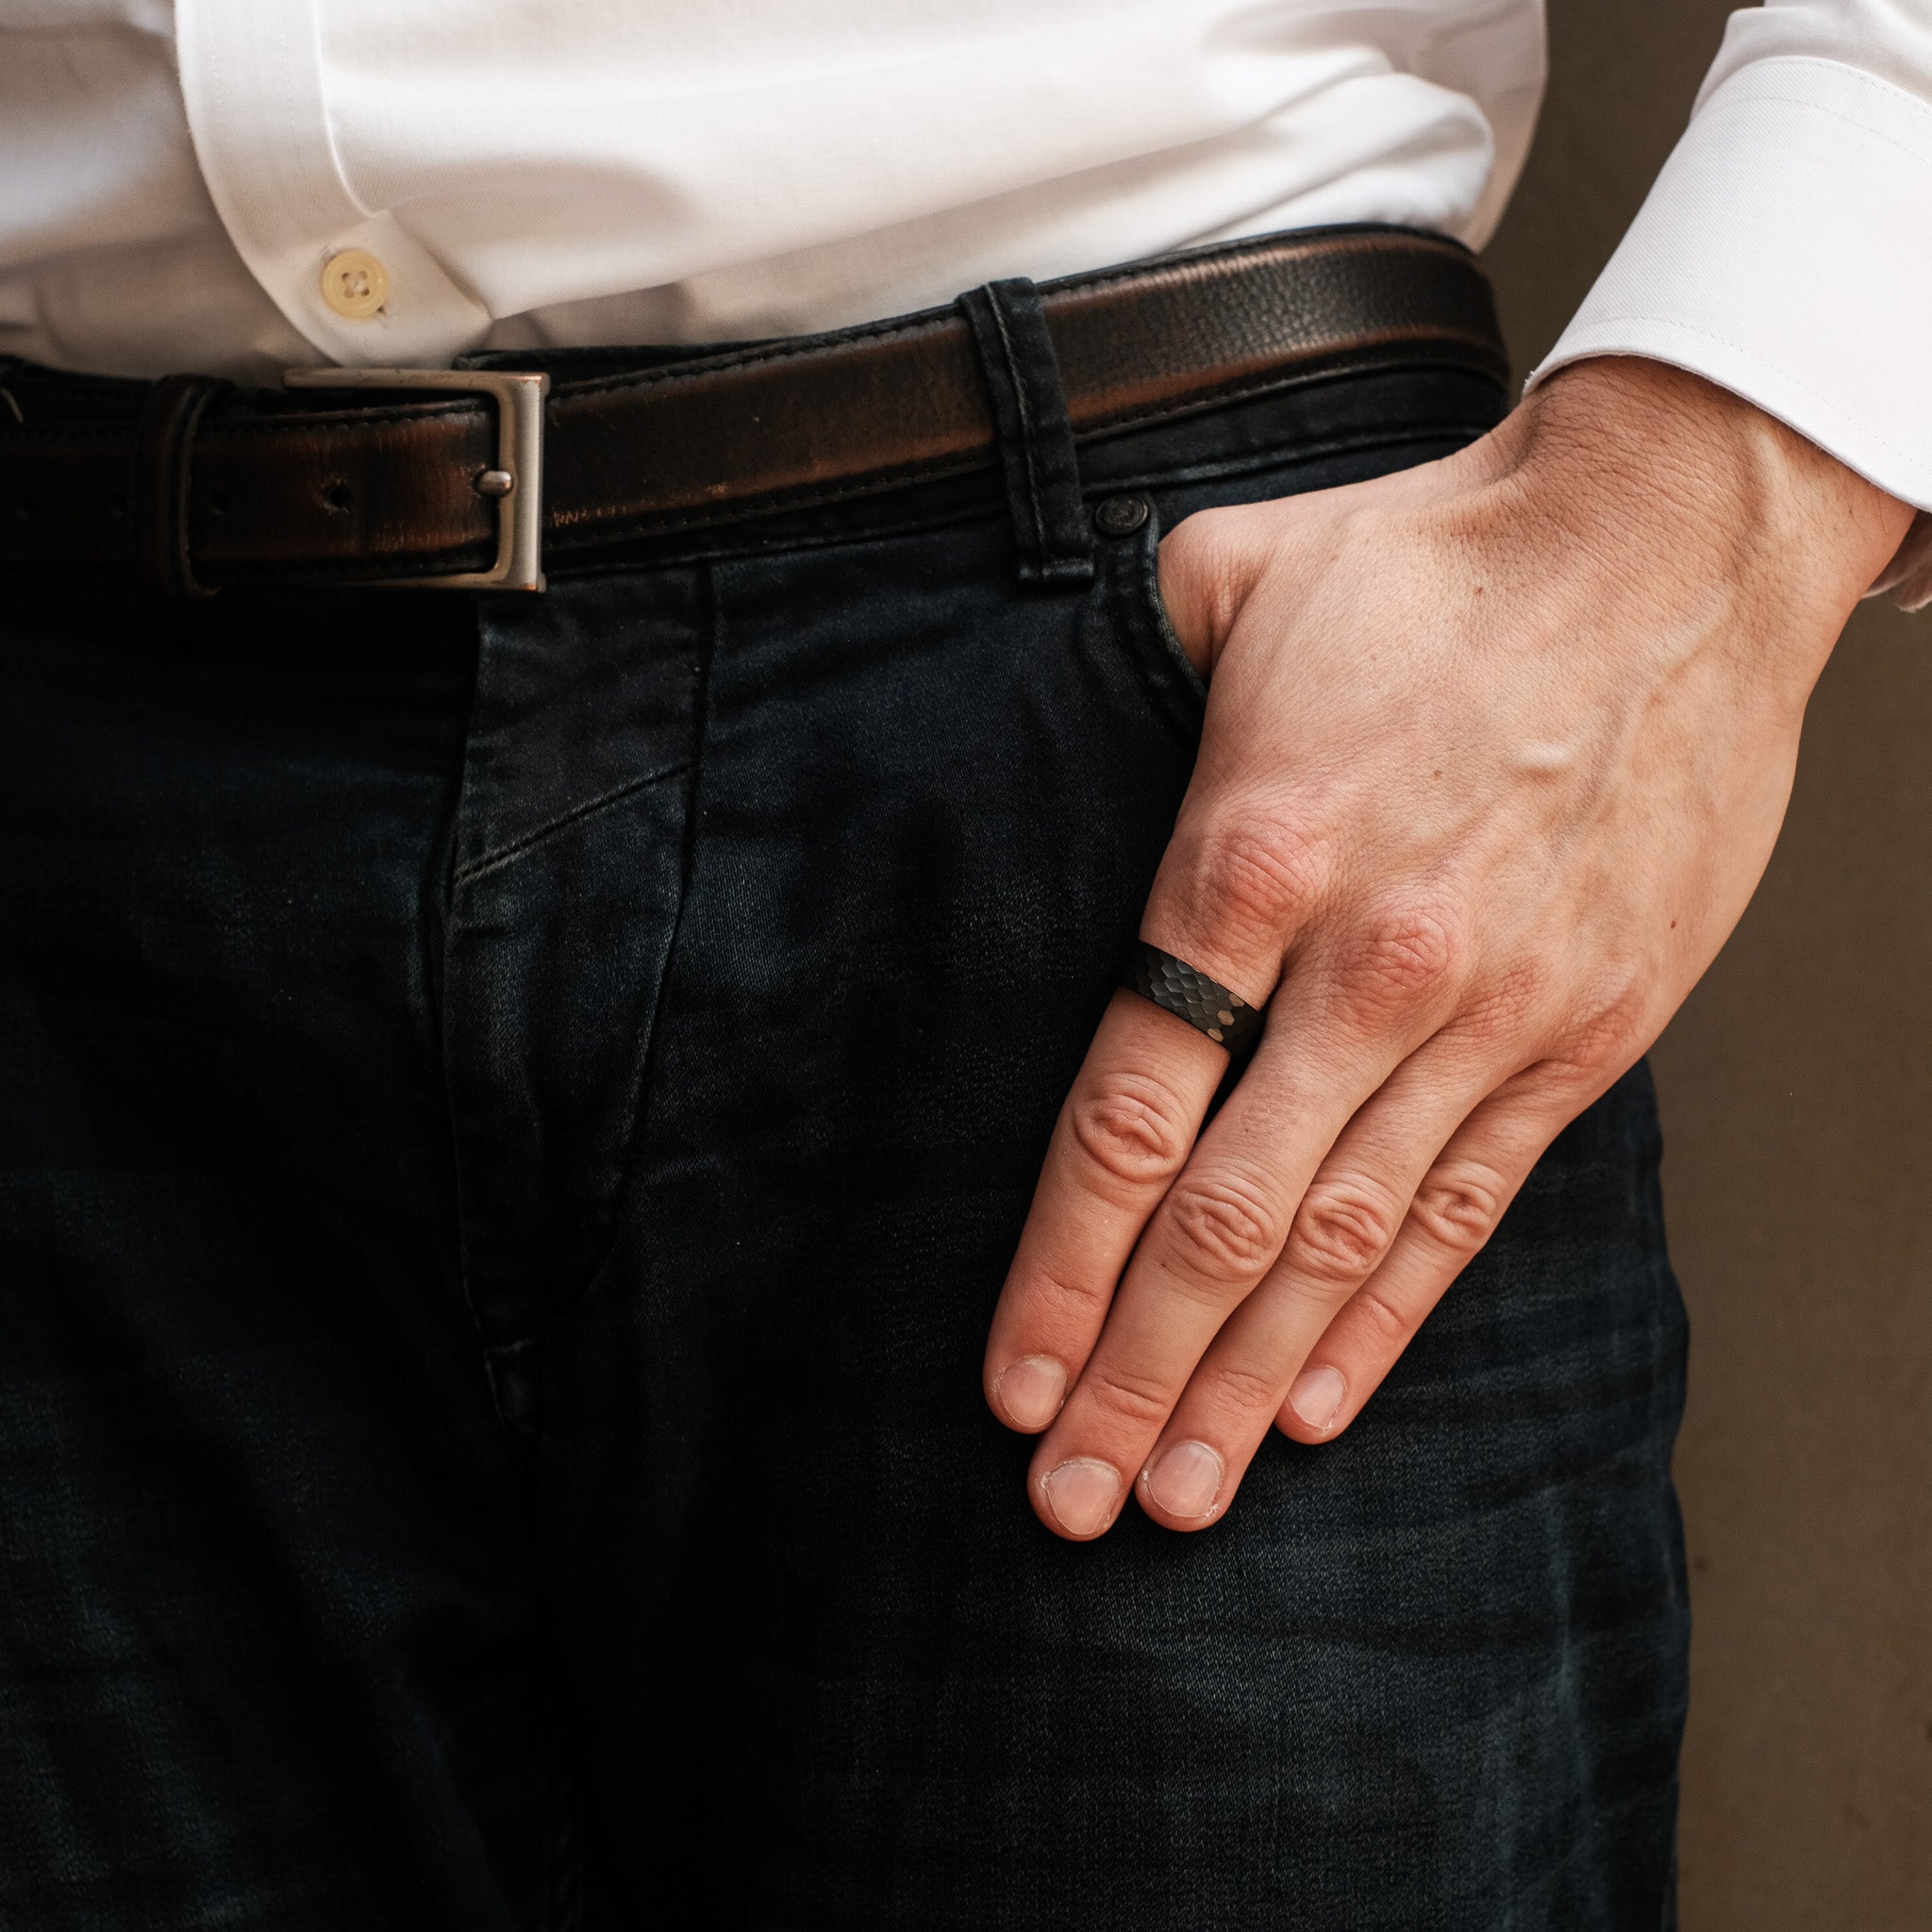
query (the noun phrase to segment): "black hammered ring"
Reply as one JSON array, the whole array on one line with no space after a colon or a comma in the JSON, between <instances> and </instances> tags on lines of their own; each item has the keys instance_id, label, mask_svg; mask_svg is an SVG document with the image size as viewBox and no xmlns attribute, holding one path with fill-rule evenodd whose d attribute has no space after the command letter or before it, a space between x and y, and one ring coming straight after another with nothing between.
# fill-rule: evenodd
<instances>
[{"instance_id":1,"label":"black hammered ring","mask_svg":"<svg viewBox=\"0 0 1932 1932\"><path fill-rule=\"evenodd\" d=\"M1119 984L1182 1019L1235 1056L1248 1051L1258 1038L1263 1026L1262 1011L1181 959L1143 941L1136 941L1120 969Z\"/></svg>"}]
</instances>

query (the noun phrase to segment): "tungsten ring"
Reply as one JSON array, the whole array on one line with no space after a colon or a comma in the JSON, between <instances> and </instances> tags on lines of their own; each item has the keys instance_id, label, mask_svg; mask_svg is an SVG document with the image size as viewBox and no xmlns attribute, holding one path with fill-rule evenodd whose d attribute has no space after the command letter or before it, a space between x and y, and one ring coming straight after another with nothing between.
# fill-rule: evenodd
<instances>
[{"instance_id":1,"label":"tungsten ring","mask_svg":"<svg viewBox=\"0 0 1932 1932\"><path fill-rule=\"evenodd\" d=\"M1262 1010L1176 957L1143 941L1135 941L1120 970L1119 984L1183 1020L1234 1055L1244 1053L1257 1041L1263 1025Z\"/></svg>"}]
</instances>

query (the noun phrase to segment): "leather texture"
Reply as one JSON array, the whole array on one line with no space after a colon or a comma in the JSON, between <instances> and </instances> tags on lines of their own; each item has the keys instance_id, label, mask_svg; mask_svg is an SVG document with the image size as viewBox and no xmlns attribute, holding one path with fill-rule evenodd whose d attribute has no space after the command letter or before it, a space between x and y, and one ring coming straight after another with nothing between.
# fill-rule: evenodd
<instances>
[{"instance_id":1,"label":"leather texture","mask_svg":"<svg viewBox=\"0 0 1932 1932\"><path fill-rule=\"evenodd\" d=\"M137 565L150 591L161 596L193 596L213 594L193 578L188 523L194 442L199 425L210 404L232 385L215 378L180 374L162 379L150 390L137 427L129 500Z\"/></svg>"},{"instance_id":2,"label":"leather texture","mask_svg":"<svg viewBox=\"0 0 1932 1932\"><path fill-rule=\"evenodd\" d=\"M496 458L494 406L484 399L367 400L366 394L214 389L202 378L138 384L13 367L4 378L13 407L0 413L0 574L42 577L123 570L173 589L388 581L487 567L495 553L496 508L474 487ZM951 307L850 329L555 383L545 417L545 564L552 573L608 559L628 541L849 497L993 463L994 415L965 316ZM1465 367L1502 381L1508 372L1490 287L1475 260L1455 242L1405 230L1369 226L1300 231L1041 285L1039 293L1077 442L1241 398L1341 375L1404 367Z\"/></svg>"}]
</instances>

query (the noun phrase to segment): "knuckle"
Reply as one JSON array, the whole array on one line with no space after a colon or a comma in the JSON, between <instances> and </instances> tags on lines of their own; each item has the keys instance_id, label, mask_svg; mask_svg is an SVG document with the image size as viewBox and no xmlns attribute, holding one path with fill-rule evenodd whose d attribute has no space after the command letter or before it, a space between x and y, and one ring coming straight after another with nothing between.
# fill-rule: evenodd
<instances>
[{"instance_id":1,"label":"knuckle","mask_svg":"<svg viewBox=\"0 0 1932 1932\"><path fill-rule=\"evenodd\" d=\"M1123 1072L1101 1074L1076 1093L1070 1104L1070 1126L1075 1143L1101 1176L1135 1193L1167 1184L1183 1162L1189 1141L1182 1107L1174 1093L1156 1077L1141 1074Z\"/></svg>"},{"instance_id":2,"label":"knuckle","mask_svg":"<svg viewBox=\"0 0 1932 1932\"><path fill-rule=\"evenodd\" d=\"M1324 1285L1351 1286L1367 1277L1393 1241L1400 1219L1394 1204L1381 1189L1357 1179L1339 1178L1314 1182L1298 1210L1287 1243L1287 1258L1295 1274Z\"/></svg>"},{"instance_id":3,"label":"knuckle","mask_svg":"<svg viewBox=\"0 0 1932 1932\"><path fill-rule=\"evenodd\" d=\"M1214 1389L1216 1399L1226 1410L1272 1416L1280 1407L1287 1378L1231 1363L1216 1372Z\"/></svg>"},{"instance_id":4,"label":"knuckle","mask_svg":"<svg viewBox=\"0 0 1932 1932\"><path fill-rule=\"evenodd\" d=\"M1439 1246L1463 1257L1471 1257L1488 1241L1501 1219L1508 1191L1500 1174L1480 1162L1459 1159L1439 1164L1424 1179L1410 1208L1410 1220Z\"/></svg>"},{"instance_id":5,"label":"knuckle","mask_svg":"<svg viewBox=\"0 0 1932 1932\"><path fill-rule=\"evenodd\" d=\"M1372 1020L1437 1004L1461 981L1468 949L1459 915L1442 904L1420 899L1379 908L1348 941L1338 962L1345 999L1358 1017Z\"/></svg>"},{"instance_id":6,"label":"knuckle","mask_svg":"<svg viewBox=\"0 0 1932 1932\"><path fill-rule=\"evenodd\" d=\"M1220 1289L1248 1287L1264 1273L1282 1244L1276 1217L1257 1180L1239 1174L1184 1174L1170 1193L1166 1206L1167 1241L1183 1275Z\"/></svg>"},{"instance_id":7,"label":"knuckle","mask_svg":"<svg viewBox=\"0 0 1932 1932\"><path fill-rule=\"evenodd\" d=\"M1158 1377L1136 1374L1118 1365L1091 1366L1080 1384L1085 1394L1105 1416L1141 1427L1160 1424L1173 1407L1174 1391Z\"/></svg>"},{"instance_id":8,"label":"knuckle","mask_svg":"<svg viewBox=\"0 0 1932 1932\"><path fill-rule=\"evenodd\" d=\"M1349 1304L1351 1315L1356 1315L1374 1331L1376 1342L1382 1347L1400 1346L1407 1341L1416 1324L1407 1312L1373 1287L1365 1286L1357 1291Z\"/></svg>"},{"instance_id":9,"label":"knuckle","mask_svg":"<svg viewBox=\"0 0 1932 1932\"><path fill-rule=\"evenodd\" d=\"M1054 1318L1091 1328L1111 1303L1114 1283L1094 1281L1081 1282L1039 1269L1024 1279L1026 1297L1037 1313L1043 1311Z\"/></svg>"},{"instance_id":10,"label":"knuckle","mask_svg":"<svg viewBox=\"0 0 1932 1932\"><path fill-rule=\"evenodd\" d=\"M1645 989L1634 976L1620 976L1614 985L1598 990L1564 1027L1560 1048L1545 1062L1551 1071L1579 1089L1593 1092L1630 1065L1641 1054L1646 1041L1645 1024L1649 1004Z\"/></svg>"},{"instance_id":11,"label":"knuckle","mask_svg":"<svg viewBox=\"0 0 1932 1932\"><path fill-rule=\"evenodd\" d=\"M1229 930L1238 941L1275 946L1323 892L1328 866L1321 840L1307 829L1274 814L1229 811L1200 829L1188 874L1191 921L1203 930Z\"/></svg>"}]
</instances>

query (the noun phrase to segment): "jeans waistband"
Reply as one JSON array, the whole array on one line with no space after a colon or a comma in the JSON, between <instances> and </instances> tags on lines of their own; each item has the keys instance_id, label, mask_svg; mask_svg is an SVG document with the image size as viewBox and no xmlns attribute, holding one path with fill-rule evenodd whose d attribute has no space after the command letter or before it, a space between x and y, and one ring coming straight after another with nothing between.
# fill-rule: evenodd
<instances>
[{"instance_id":1,"label":"jeans waistband","mask_svg":"<svg viewBox=\"0 0 1932 1932\"><path fill-rule=\"evenodd\" d=\"M180 593L225 588L487 578L516 512L526 518L548 570L597 569L653 541L790 514L977 471L999 475L1021 538L1022 573L1046 583L1082 572L1076 502L1089 449L1166 421L1343 376L1412 369L1456 371L1499 385L1507 370L1488 284L1471 256L1453 242L1399 228L1357 226L1297 231L1062 280L997 283L950 308L813 337L711 351L686 359L495 356L439 382L503 379L507 358L551 389L514 463L497 404L482 394L412 392L406 374L386 392L244 391L192 376L145 386L13 368L0 444L0 573L9 578L120 573Z\"/></svg>"}]
</instances>

